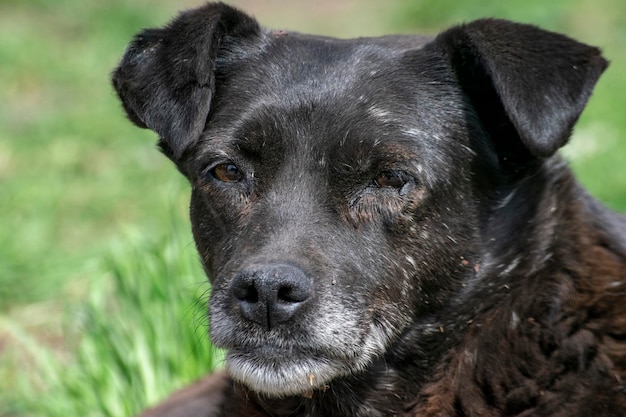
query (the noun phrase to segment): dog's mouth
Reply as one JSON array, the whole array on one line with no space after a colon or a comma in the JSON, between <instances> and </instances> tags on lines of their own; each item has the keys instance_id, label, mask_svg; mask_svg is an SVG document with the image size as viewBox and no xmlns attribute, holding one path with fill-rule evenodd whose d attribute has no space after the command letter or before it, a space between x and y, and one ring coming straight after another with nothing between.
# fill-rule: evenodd
<instances>
[{"instance_id":1,"label":"dog's mouth","mask_svg":"<svg viewBox=\"0 0 626 417\"><path fill-rule=\"evenodd\" d=\"M372 329L361 341L349 347L337 340L335 345L315 346L302 346L295 342L273 343L237 344L228 346L226 360L227 369L231 376L254 391L274 397L283 397L293 395L307 395L314 391L327 389L333 381L362 371L384 352L386 338L376 329Z\"/></svg>"}]
</instances>

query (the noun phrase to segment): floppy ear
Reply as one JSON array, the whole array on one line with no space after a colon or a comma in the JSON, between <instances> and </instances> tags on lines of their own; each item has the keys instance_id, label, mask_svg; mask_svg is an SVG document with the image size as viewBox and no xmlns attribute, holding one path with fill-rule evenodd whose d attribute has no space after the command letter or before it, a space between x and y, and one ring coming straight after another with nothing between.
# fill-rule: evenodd
<instances>
[{"instance_id":1,"label":"floppy ear","mask_svg":"<svg viewBox=\"0 0 626 417\"><path fill-rule=\"evenodd\" d=\"M180 157L188 145L198 138L204 129L215 87L215 67L218 56L228 43L236 43L243 38L256 38L260 33L260 28L255 20L239 11L222 3L210 3L203 7L182 13L167 26L160 29L147 29L137 35L128 47L122 61L112 74L112 83L131 121L141 127L148 128L158 133L165 153L174 158Z\"/></svg>"},{"instance_id":2,"label":"floppy ear","mask_svg":"<svg viewBox=\"0 0 626 417\"><path fill-rule=\"evenodd\" d=\"M439 35L435 41L455 73L462 88L469 98L479 117L495 143L496 150L508 153L525 153L527 157L549 157L567 142L573 127L585 106L595 84L607 65L599 49L580 43L565 36L543 30L533 26L494 19L483 19L453 28ZM520 142L516 144L497 142L509 139L510 133L516 134Z\"/></svg>"}]
</instances>

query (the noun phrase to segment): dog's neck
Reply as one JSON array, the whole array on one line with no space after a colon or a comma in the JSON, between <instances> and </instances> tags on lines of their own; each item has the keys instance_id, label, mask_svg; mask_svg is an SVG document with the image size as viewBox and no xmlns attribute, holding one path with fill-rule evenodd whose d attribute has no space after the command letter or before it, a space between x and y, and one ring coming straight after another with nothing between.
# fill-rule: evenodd
<instances>
[{"instance_id":1,"label":"dog's neck","mask_svg":"<svg viewBox=\"0 0 626 417\"><path fill-rule=\"evenodd\" d=\"M626 314L623 298L626 284L626 219L607 210L578 184L568 168L556 157L542 165L533 178L514 187L492 213L482 241L490 242L476 261L477 279L469 281L449 316L444 310L438 318L442 331L454 334L448 338L441 336L438 360L426 386L422 387L410 416L483 415L517 415L524 412L536 415L538 410L561 409L564 415L576 415L575 411L592 402L608 409L626 409L626 395L617 400L606 393L624 389L625 372L614 371L614 364L626 361L626 340L621 321ZM597 388L586 397L572 395L581 379L595 382ZM597 381L597 373L613 374L612 385ZM504 235L511 230L520 230L517 236ZM482 304L486 298L492 300L489 305Z\"/></svg>"},{"instance_id":2,"label":"dog's neck","mask_svg":"<svg viewBox=\"0 0 626 417\"><path fill-rule=\"evenodd\" d=\"M556 384L575 385L585 374L591 379L598 366L606 372L612 372L612 360L626 360L626 335L617 335L614 351L600 351L600 340L594 335L621 328L610 319L626 316L626 307L617 295L626 290L626 241L613 241L606 232L613 227L622 228L626 237L626 221L605 210L578 185L568 169L556 159L539 169L532 181L523 182L510 189L492 213L481 240L494 243L484 248L473 248L476 276L469 276L459 296L449 308L419 320L422 324L403 335L399 342L365 372L335 381L327 389L315 391L303 396L275 399L264 398L238 386L233 393L238 399L234 402L251 415L284 416L418 416L491 415L495 410L514 414L541 406L543 397ZM560 389L563 398L550 397L551 406L572 407L575 402ZM511 230L522 230L518 236L501 234ZM567 346L578 346L579 350L569 352ZM626 375L615 375L617 381L626 379ZM601 392L595 392L600 402L603 397Z\"/></svg>"}]
</instances>

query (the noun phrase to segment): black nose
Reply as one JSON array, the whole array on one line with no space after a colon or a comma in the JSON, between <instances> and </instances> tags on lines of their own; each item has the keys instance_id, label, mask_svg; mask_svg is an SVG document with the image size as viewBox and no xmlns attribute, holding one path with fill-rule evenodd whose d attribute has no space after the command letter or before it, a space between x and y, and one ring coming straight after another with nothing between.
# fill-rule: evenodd
<instances>
[{"instance_id":1,"label":"black nose","mask_svg":"<svg viewBox=\"0 0 626 417\"><path fill-rule=\"evenodd\" d=\"M239 307L242 315L245 319L255 322L268 329L290 320L305 306L312 295L312 281L308 275L299 268L291 265L276 264L256 265L240 272L235 278L232 284L232 296L235 302Z\"/></svg>"}]
</instances>

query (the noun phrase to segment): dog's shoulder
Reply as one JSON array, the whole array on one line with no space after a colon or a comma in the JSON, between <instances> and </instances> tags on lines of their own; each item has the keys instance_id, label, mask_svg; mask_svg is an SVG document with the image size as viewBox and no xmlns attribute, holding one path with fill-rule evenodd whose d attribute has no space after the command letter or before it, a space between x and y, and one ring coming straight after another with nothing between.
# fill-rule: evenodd
<instances>
[{"instance_id":1,"label":"dog's shoulder","mask_svg":"<svg viewBox=\"0 0 626 417\"><path fill-rule=\"evenodd\" d=\"M215 372L176 392L158 405L143 412L140 417L216 417L222 415L221 410L224 399L233 384L224 372Z\"/></svg>"}]
</instances>

